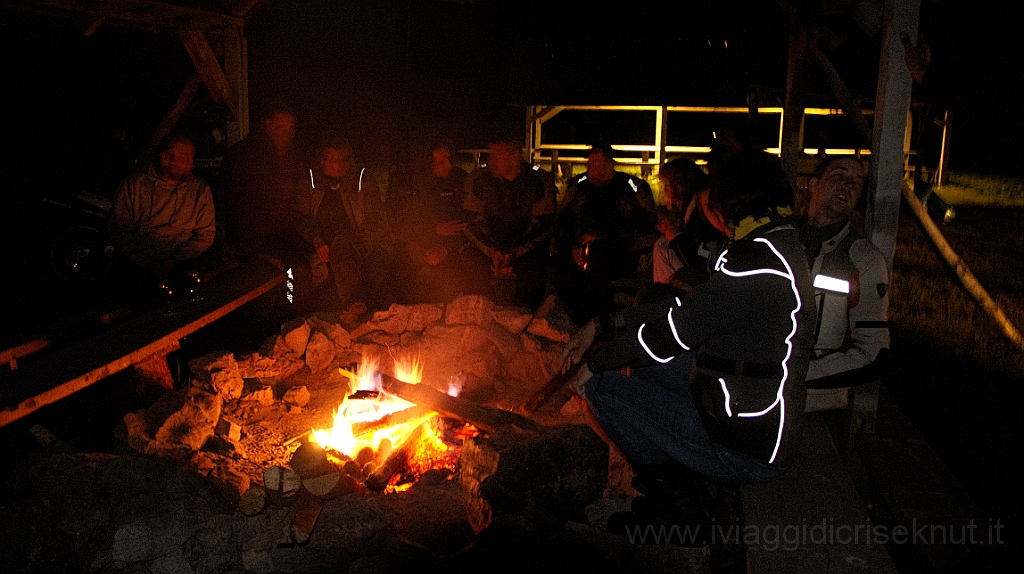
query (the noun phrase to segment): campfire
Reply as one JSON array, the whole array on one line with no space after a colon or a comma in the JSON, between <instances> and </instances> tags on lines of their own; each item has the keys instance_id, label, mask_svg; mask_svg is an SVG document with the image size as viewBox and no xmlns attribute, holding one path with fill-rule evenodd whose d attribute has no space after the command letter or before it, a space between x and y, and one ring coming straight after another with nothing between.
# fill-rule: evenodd
<instances>
[{"instance_id":1,"label":"campfire","mask_svg":"<svg viewBox=\"0 0 1024 574\"><path fill-rule=\"evenodd\" d=\"M381 373L375 359L364 357L357 370L337 369L349 381L347 396L334 412L333 427L324 429L312 429L310 439L324 449L332 462L343 465L367 478L365 482L368 488L389 493L408 489L426 470L437 469L454 473L462 440L477 433L472 425L449 422L436 413L386 392L381 385ZM410 360L395 360L394 377L403 383L418 384L422 381L423 367L418 357ZM454 379L449 386L449 395L457 396L461 383Z\"/></svg>"},{"instance_id":2,"label":"campfire","mask_svg":"<svg viewBox=\"0 0 1024 574\"><path fill-rule=\"evenodd\" d=\"M360 529L389 522L402 539L441 552L457 551L490 525L495 513L521 514L535 524L558 524L601 496L608 481L608 448L585 426L559 423L549 427L515 412L548 386L557 369L572 322L550 300L535 314L516 308L497 307L484 298L468 295L445 305L395 306L350 330L332 320L313 315L287 323L257 351L237 356L224 350L193 359L189 366L194 377L189 386L165 395L151 407L125 416L125 441L141 454L170 456L205 478L237 509L246 528L266 528L270 546L311 544L315 525L322 519L332 525L319 530L322 544L337 538L351 544L351 528L335 528L336 521L349 516ZM452 535L448 542L433 539L441 530Z\"/></svg>"}]
</instances>

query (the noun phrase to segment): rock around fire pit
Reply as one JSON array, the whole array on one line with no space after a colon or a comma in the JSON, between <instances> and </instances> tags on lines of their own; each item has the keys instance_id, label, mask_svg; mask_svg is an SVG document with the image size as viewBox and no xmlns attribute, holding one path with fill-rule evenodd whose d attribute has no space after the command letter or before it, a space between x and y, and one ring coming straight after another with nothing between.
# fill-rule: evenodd
<instances>
[{"instance_id":1,"label":"rock around fire pit","mask_svg":"<svg viewBox=\"0 0 1024 574\"><path fill-rule=\"evenodd\" d=\"M463 384L461 399L499 410L501 420L517 420L506 410L527 401L553 377L572 324L550 298L534 316L519 309L496 307L481 297L463 297L448 305L395 306L350 331L323 314L288 323L257 352L243 356L217 352L192 361L193 385L165 396L149 409L127 415L120 436L135 454L113 455L63 453L58 442L13 474L9 487L25 496L3 508L4 532L11 544L0 557L15 569L146 572L271 572L470 571L514 571L552 567L654 571L701 571L707 568L707 550L636 546L603 531L602 520L616 510L628 509L627 499L602 497L608 483L608 448L589 428L575 423L543 427L528 420L459 439L462 451L456 471L437 469L425 472L407 490L384 495L369 470L382 468L390 457L377 452L378 461L336 454L307 441L310 429L331 427L335 412L353 388L347 373L369 357L386 372L397 357L418 357L423 367L421 384L445 391L454 380Z\"/></svg>"}]
</instances>

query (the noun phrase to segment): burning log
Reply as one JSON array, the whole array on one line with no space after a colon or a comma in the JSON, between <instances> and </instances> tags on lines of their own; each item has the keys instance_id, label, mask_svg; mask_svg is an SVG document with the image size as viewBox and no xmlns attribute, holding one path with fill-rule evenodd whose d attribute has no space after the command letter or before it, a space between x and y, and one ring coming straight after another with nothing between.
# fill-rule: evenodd
<instances>
[{"instance_id":1,"label":"burning log","mask_svg":"<svg viewBox=\"0 0 1024 574\"><path fill-rule=\"evenodd\" d=\"M402 445L391 453L380 467L369 476L365 482L366 489L378 492L383 491L389 484L393 476L408 468L409 461L415 453L417 446L423 435L423 428L421 424L413 431Z\"/></svg>"},{"instance_id":2,"label":"burning log","mask_svg":"<svg viewBox=\"0 0 1024 574\"><path fill-rule=\"evenodd\" d=\"M405 424L418 418L423 417L433 411L425 407L417 405L391 414L386 415L380 419L372 422L355 423L351 426L353 434L356 438L368 435L378 430L393 426Z\"/></svg>"},{"instance_id":3,"label":"burning log","mask_svg":"<svg viewBox=\"0 0 1024 574\"><path fill-rule=\"evenodd\" d=\"M533 421L516 414L448 395L423 384L409 384L382 373L381 379L384 390L401 398L425 407L447 416L472 424L482 431L491 432L501 428L515 428L528 433L539 433L541 427Z\"/></svg>"}]
</instances>

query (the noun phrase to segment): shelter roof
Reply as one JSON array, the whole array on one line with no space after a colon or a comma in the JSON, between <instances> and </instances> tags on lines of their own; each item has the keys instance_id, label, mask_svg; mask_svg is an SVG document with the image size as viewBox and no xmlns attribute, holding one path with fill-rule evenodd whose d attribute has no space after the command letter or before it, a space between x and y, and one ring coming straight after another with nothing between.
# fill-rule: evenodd
<instances>
[{"instance_id":1,"label":"shelter roof","mask_svg":"<svg viewBox=\"0 0 1024 574\"><path fill-rule=\"evenodd\" d=\"M245 14L265 0L179 0L167 1L145 0L0 0L0 9L51 17L67 18L77 21L87 36L100 26L114 26L164 34L172 34L182 30L201 31L208 34L236 34L241 30Z\"/></svg>"}]
</instances>

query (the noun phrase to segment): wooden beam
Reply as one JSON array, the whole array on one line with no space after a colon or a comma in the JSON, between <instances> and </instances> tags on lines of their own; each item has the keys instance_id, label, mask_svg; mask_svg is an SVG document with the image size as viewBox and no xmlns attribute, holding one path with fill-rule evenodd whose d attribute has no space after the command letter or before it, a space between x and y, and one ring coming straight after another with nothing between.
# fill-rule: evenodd
<instances>
[{"instance_id":1,"label":"wooden beam","mask_svg":"<svg viewBox=\"0 0 1024 574\"><path fill-rule=\"evenodd\" d=\"M31 14L56 17L73 18L77 20L92 21L102 18L106 25L136 29L153 32L172 34L182 29L203 31L209 34L233 34L242 29L243 21L241 17L149 0L0 0L0 8Z\"/></svg>"},{"instance_id":2,"label":"wooden beam","mask_svg":"<svg viewBox=\"0 0 1024 574\"><path fill-rule=\"evenodd\" d=\"M865 148L871 145L872 132L859 106L854 100L852 94L826 55L821 50L816 44L810 48L811 58L819 69L825 76L835 96L843 110L845 115L852 124L859 139L857 148Z\"/></svg>"},{"instance_id":3,"label":"wooden beam","mask_svg":"<svg viewBox=\"0 0 1024 574\"><path fill-rule=\"evenodd\" d=\"M160 140L171 132L193 100L201 84L200 76L196 72L186 83L181 93L175 103L167 113L154 133L139 158L140 163L144 163L152 159Z\"/></svg>"},{"instance_id":4,"label":"wooden beam","mask_svg":"<svg viewBox=\"0 0 1024 574\"><path fill-rule=\"evenodd\" d=\"M201 31L185 30L179 30L178 35L194 64L198 73L214 101L227 106L234 117L238 118L238 108L232 88L219 64L215 54L205 35Z\"/></svg>"},{"instance_id":5,"label":"wooden beam","mask_svg":"<svg viewBox=\"0 0 1024 574\"><path fill-rule=\"evenodd\" d=\"M483 432L492 432L503 427L515 427L525 432L539 432L540 426L533 421L517 414L447 395L425 384L409 384L382 373L381 378L383 390L406 400L438 412L443 415L455 418L474 425Z\"/></svg>"},{"instance_id":6,"label":"wooden beam","mask_svg":"<svg viewBox=\"0 0 1024 574\"><path fill-rule=\"evenodd\" d=\"M90 37L99 27L105 21L105 17L97 17L95 18L90 18L81 26L83 35L86 37Z\"/></svg>"},{"instance_id":7,"label":"wooden beam","mask_svg":"<svg viewBox=\"0 0 1024 574\"><path fill-rule=\"evenodd\" d=\"M866 189L867 195L867 208L865 216L865 235L883 254L891 271L893 262L904 173L904 148L908 111L910 107L912 80L905 63L900 33L905 31L909 37L916 38L921 0L885 0L884 25L876 99L871 161Z\"/></svg>"},{"instance_id":8,"label":"wooden beam","mask_svg":"<svg viewBox=\"0 0 1024 574\"><path fill-rule=\"evenodd\" d=\"M248 13L250 11L258 5L262 4L265 0L233 0L234 7L230 12L236 16L241 17L245 17Z\"/></svg>"}]
</instances>

